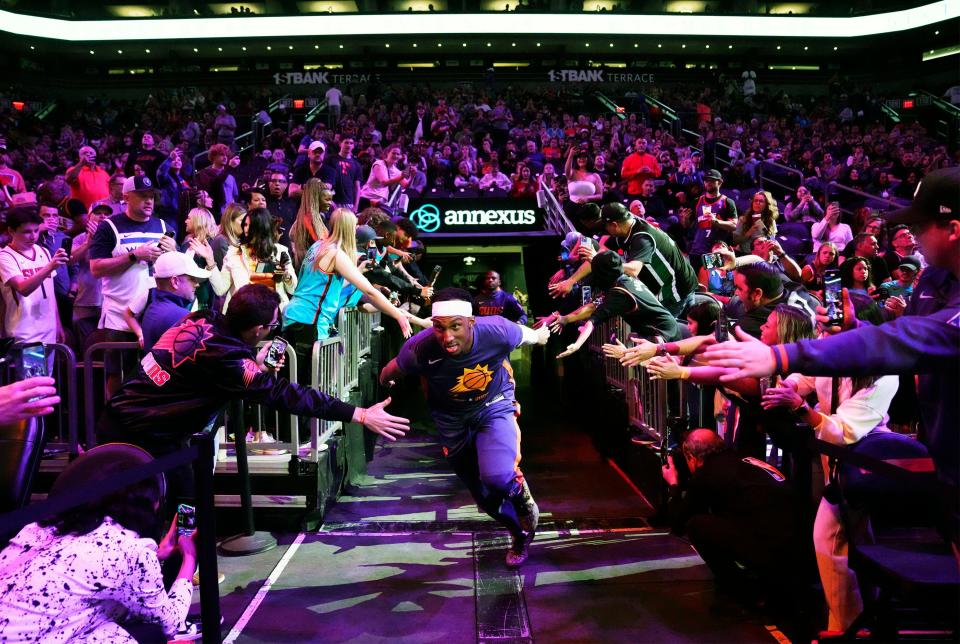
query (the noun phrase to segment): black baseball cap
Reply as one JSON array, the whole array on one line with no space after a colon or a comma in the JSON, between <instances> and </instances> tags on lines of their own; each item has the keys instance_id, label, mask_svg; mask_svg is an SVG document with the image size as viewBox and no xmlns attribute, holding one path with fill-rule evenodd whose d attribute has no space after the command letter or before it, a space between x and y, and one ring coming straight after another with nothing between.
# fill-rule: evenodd
<instances>
[{"instance_id":1,"label":"black baseball cap","mask_svg":"<svg viewBox=\"0 0 960 644\"><path fill-rule=\"evenodd\" d=\"M703 176L703 180L712 180L723 181L723 177L719 171L715 169L710 169L705 172Z\"/></svg>"},{"instance_id":2,"label":"black baseball cap","mask_svg":"<svg viewBox=\"0 0 960 644\"><path fill-rule=\"evenodd\" d=\"M605 289L610 287L622 274L623 261L619 254L612 251L606 250L595 255L591 262L591 269L592 281L597 287Z\"/></svg>"},{"instance_id":3,"label":"black baseball cap","mask_svg":"<svg viewBox=\"0 0 960 644\"><path fill-rule=\"evenodd\" d=\"M926 175L919 183L915 191L912 203L904 208L883 215L889 224L914 224L929 221L949 221L955 219L960 220L960 167L952 167L934 171Z\"/></svg>"},{"instance_id":4,"label":"black baseball cap","mask_svg":"<svg viewBox=\"0 0 960 644\"><path fill-rule=\"evenodd\" d=\"M603 206L600 212L601 217L604 223L617 223L627 220L633 216L626 207L621 203L617 202L612 202Z\"/></svg>"}]
</instances>

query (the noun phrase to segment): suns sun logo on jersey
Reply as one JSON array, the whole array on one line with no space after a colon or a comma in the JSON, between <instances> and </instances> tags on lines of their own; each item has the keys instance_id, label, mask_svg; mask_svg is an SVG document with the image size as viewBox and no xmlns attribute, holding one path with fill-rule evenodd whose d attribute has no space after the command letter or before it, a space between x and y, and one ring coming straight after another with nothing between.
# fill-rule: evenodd
<instances>
[{"instance_id":1,"label":"suns sun logo on jersey","mask_svg":"<svg viewBox=\"0 0 960 644\"><path fill-rule=\"evenodd\" d=\"M482 365L478 364L473 368L464 368L462 375L457 378L457 384L449 390L452 393L483 392L489 385L493 378L493 373L487 365Z\"/></svg>"}]
</instances>

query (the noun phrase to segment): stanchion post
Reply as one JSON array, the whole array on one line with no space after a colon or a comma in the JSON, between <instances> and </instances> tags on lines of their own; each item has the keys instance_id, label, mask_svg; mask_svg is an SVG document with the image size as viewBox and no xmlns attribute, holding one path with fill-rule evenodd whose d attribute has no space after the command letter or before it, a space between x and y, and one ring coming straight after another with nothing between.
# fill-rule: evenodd
<instances>
[{"instance_id":1,"label":"stanchion post","mask_svg":"<svg viewBox=\"0 0 960 644\"><path fill-rule=\"evenodd\" d=\"M234 431L237 466L237 476L239 484L243 525L243 532L222 542L219 551L226 556L241 556L260 553L278 546L276 540L269 532L256 532L254 525L250 477L246 446L246 428L243 416L242 400L235 400L230 403L228 415L228 427Z\"/></svg>"},{"instance_id":2,"label":"stanchion post","mask_svg":"<svg viewBox=\"0 0 960 644\"><path fill-rule=\"evenodd\" d=\"M202 636L204 644L221 643L220 621L221 617L219 598L213 473L215 458L213 436L208 433L201 433L193 436L193 443L197 445L199 454L193 466L196 496L196 519L198 534L197 554L199 562Z\"/></svg>"}]
</instances>

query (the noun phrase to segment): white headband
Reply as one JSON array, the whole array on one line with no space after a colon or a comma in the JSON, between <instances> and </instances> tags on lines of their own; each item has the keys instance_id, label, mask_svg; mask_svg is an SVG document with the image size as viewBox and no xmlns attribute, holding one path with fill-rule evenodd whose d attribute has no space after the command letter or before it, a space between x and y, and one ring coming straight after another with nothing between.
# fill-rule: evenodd
<instances>
[{"instance_id":1,"label":"white headband","mask_svg":"<svg viewBox=\"0 0 960 644\"><path fill-rule=\"evenodd\" d=\"M432 307L432 318L461 316L462 317L473 317L472 303L461 300L449 300L434 303Z\"/></svg>"}]
</instances>

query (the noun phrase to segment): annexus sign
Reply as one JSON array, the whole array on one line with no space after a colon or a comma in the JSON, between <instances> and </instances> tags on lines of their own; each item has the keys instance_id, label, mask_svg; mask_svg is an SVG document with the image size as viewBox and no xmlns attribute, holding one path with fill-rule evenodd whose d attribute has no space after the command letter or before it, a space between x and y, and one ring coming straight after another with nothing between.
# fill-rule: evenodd
<instances>
[{"instance_id":1,"label":"annexus sign","mask_svg":"<svg viewBox=\"0 0 960 644\"><path fill-rule=\"evenodd\" d=\"M517 232L535 232L543 230L543 216L535 201L528 199L488 198L450 198L424 200L411 203L409 218L423 233L498 232L504 233Z\"/></svg>"}]
</instances>

